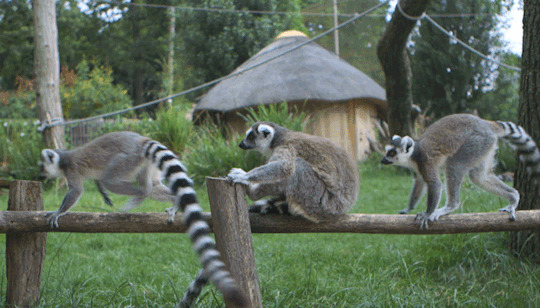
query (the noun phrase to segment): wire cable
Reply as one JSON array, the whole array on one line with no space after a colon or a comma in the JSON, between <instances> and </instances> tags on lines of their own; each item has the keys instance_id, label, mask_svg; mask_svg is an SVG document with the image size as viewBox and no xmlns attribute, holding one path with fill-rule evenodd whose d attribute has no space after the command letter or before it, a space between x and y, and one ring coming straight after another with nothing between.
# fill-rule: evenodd
<instances>
[{"instance_id":1,"label":"wire cable","mask_svg":"<svg viewBox=\"0 0 540 308\"><path fill-rule=\"evenodd\" d=\"M230 74L192 88L172 95L129 108L96 116L80 119L62 122L46 123L41 125L40 128L44 129L57 126L64 126L87 122L124 113L151 106L167 100L175 98L207 87L236 76L272 61L296 50L325 36L353 22L358 19L363 17L381 7L389 2L389 0L387 0L367 10L360 14L358 14L343 23L320 34L279 54L260 63L251 66L243 70L236 72Z\"/></svg>"}]
</instances>

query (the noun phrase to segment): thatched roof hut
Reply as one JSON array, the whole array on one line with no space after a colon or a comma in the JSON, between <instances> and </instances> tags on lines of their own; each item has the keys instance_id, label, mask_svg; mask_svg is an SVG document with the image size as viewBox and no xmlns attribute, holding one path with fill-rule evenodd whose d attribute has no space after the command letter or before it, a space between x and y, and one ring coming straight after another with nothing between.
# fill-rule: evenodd
<instances>
[{"instance_id":1,"label":"thatched roof hut","mask_svg":"<svg viewBox=\"0 0 540 308\"><path fill-rule=\"evenodd\" d=\"M385 90L366 75L334 54L313 42L291 51L310 39L300 31L286 31L278 36L275 40L236 69L232 75L247 69L247 71L218 83L199 101L194 111L195 118L208 113L223 119L230 129L243 133L247 127L238 113L244 114L246 108L284 102L310 114L312 119L308 129L309 133L326 137L345 148L360 160L369 148L368 137L375 137L373 123L386 112ZM270 59L268 63L260 64Z\"/></svg>"}]
</instances>

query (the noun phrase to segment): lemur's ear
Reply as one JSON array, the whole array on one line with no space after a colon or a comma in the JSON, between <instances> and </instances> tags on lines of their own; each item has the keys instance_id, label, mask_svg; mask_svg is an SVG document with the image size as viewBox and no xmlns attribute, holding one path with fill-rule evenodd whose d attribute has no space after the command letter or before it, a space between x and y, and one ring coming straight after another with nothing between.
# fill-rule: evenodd
<instances>
[{"instance_id":1,"label":"lemur's ear","mask_svg":"<svg viewBox=\"0 0 540 308\"><path fill-rule=\"evenodd\" d=\"M42 150L42 156L48 163L52 163L55 162L55 158L59 155L56 152L50 149L46 149Z\"/></svg>"},{"instance_id":2,"label":"lemur's ear","mask_svg":"<svg viewBox=\"0 0 540 308\"><path fill-rule=\"evenodd\" d=\"M406 153L409 153L414 147L414 141L411 137L407 136L406 136L402 138L402 145L405 150Z\"/></svg>"},{"instance_id":3,"label":"lemur's ear","mask_svg":"<svg viewBox=\"0 0 540 308\"><path fill-rule=\"evenodd\" d=\"M270 126L266 125L262 124L264 125L259 125L258 130L258 132L263 134L265 138L269 135L273 133L273 128Z\"/></svg>"}]
</instances>

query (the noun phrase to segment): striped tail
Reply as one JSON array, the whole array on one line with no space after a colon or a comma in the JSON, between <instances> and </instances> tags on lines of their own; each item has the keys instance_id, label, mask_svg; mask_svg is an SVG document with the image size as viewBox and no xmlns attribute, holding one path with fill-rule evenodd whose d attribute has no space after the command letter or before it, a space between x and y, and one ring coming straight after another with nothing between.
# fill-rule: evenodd
<instances>
[{"instance_id":1,"label":"striped tail","mask_svg":"<svg viewBox=\"0 0 540 308\"><path fill-rule=\"evenodd\" d=\"M197 197L193 186L193 182L186 173L186 169L174 154L164 146L153 140L149 140L144 144L142 155L154 163L155 165L162 173L163 178L168 182L169 187L176 198L175 205L166 210L170 216L169 221L172 221L176 212L180 209L184 212L183 219L184 223L188 228L187 232L192 242L194 249L198 254L203 268L202 270L211 282L212 281L223 296L238 306L245 306L246 301L243 293L238 286L227 269L221 258L220 254L217 250L214 241L209 235L209 225L202 219L202 210L198 203Z\"/></svg>"},{"instance_id":2,"label":"striped tail","mask_svg":"<svg viewBox=\"0 0 540 308\"><path fill-rule=\"evenodd\" d=\"M208 283L208 278L203 269L197 275L188 288L180 304L180 308L189 308L200 294L205 285Z\"/></svg>"},{"instance_id":3,"label":"striped tail","mask_svg":"<svg viewBox=\"0 0 540 308\"><path fill-rule=\"evenodd\" d=\"M520 160L524 162L528 172L532 174L534 178L540 178L540 153L538 147L529 135L525 131L522 127L510 122L497 121L504 129L503 139L511 143L516 150L520 158Z\"/></svg>"}]
</instances>

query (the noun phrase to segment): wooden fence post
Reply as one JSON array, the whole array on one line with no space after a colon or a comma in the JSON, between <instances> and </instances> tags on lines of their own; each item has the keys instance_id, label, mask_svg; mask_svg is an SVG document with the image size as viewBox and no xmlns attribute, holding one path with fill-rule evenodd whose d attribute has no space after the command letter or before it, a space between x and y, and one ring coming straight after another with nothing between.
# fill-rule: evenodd
<instances>
[{"instance_id":1,"label":"wooden fence post","mask_svg":"<svg viewBox=\"0 0 540 308\"><path fill-rule=\"evenodd\" d=\"M45 254L47 233L43 232L37 233L15 232L6 233L6 268L7 278L6 305L16 307L26 307L35 306L40 296L40 290L41 276ZM8 204L8 210L13 211L43 211L43 206L41 182L23 181L13 181L10 185L9 199Z\"/></svg>"},{"instance_id":2,"label":"wooden fence post","mask_svg":"<svg viewBox=\"0 0 540 308\"><path fill-rule=\"evenodd\" d=\"M206 178L207 186L212 214L213 226L217 247L232 274L246 294L248 301L248 307L253 308L262 307L262 302L257 275L253 250L253 245L247 202L245 199L245 189L240 185L231 185L225 179L215 178ZM234 307L234 305L226 301L226 307Z\"/></svg>"}]
</instances>

